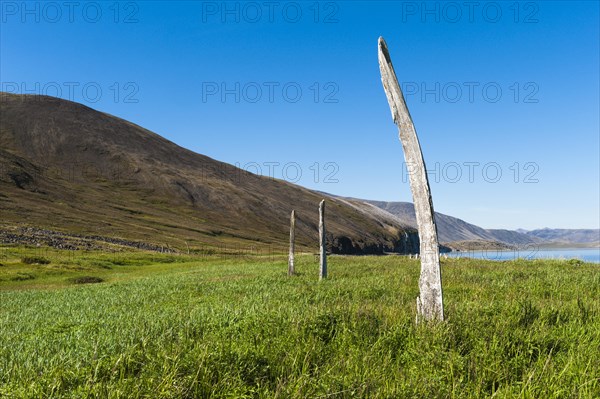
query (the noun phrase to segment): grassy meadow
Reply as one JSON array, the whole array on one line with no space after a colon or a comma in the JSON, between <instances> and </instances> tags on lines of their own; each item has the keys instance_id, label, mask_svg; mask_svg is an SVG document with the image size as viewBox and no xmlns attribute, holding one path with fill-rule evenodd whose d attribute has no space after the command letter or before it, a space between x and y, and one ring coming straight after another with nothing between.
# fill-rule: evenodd
<instances>
[{"instance_id":1,"label":"grassy meadow","mask_svg":"<svg viewBox=\"0 0 600 399\"><path fill-rule=\"evenodd\" d=\"M498 262L462 259L442 260L446 322L434 325L414 325L420 261L399 257L329 257L329 279L319 282L317 261L313 255L297 255L297 276L287 277L287 259L283 256L168 255L145 252L110 253L45 250L20 247L0 247L0 398L342 398L600 398L600 265L555 260Z\"/></svg>"}]
</instances>

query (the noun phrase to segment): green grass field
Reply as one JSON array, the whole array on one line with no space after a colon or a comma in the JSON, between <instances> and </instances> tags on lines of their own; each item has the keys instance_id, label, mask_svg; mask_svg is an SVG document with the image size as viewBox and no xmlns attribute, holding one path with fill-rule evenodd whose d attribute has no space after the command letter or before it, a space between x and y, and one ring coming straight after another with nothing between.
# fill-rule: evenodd
<instances>
[{"instance_id":1,"label":"green grass field","mask_svg":"<svg viewBox=\"0 0 600 399\"><path fill-rule=\"evenodd\" d=\"M449 259L442 262L446 322L436 325L414 325L419 263L402 257L330 257L329 280L318 282L318 264L312 255L297 256L297 276L288 278L286 257L253 256L237 257L165 255L142 252L119 253L86 253L6 247L0 249L0 398L192 398L215 397L339 398L362 397L387 398L600 398L600 266L562 261L529 261L499 262ZM81 285L92 277L104 282Z\"/></svg>"}]
</instances>

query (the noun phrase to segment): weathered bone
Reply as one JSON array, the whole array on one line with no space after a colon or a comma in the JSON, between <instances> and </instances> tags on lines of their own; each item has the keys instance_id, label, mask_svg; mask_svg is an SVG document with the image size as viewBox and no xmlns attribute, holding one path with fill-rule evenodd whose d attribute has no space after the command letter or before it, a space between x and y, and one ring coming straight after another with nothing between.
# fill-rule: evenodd
<instances>
[{"instance_id":1,"label":"weathered bone","mask_svg":"<svg viewBox=\"0 0 600 399\"><path fill-rule=\"evenodd\" d=\"M320 252L320 267L319 280L327 278L327 267L326 244L326 234L324 218L325 216L325 200L322 200L319 205L319 230Z\"/></svg>"},{"instance_id":2,"label":"weathered bone","mask_svg":"<svg viewBox=\"0 0 600 399\"><path fill-rule=\"evenodd\" d=\"M288 271L288 275L291 276L295 274L294 256L295 242L295 210L292 210L290 220L290 245L289 250Z\"/></svg>"},{"instance_id":3,"label":"weathered bone","mask_svg":"<svg viewBox=\"0 0 600 399\"><path fill-rule=\"evenodd\" d=\"M420 295L417 299L417 321L420 317L426 320L444 320L438 241L432 199L425 164L416 131L396 76L385 41L381 36L378 42L378 57L382 81L394 122L398 126L400 140L402 144L406 163L409 171L409 177L415 210L420 243L421 273L419 283Z\"/></svg>"}]
</instances>

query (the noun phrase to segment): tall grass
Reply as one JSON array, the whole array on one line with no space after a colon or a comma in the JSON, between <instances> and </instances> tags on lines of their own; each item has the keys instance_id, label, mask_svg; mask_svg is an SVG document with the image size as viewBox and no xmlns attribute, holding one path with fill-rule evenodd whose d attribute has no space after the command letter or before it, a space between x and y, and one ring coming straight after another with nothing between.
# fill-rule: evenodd
<instances>
[{"instance_id":1,"label":"tall grass","mask_svg":"<svg viewBox=\"0 0 600 399\"><path fill-rule=\"evenodd\" d=\"M189 259L184 263L155 262L125 279L117 266L102 270L104 283L53 289L25 289L26 285L0 292L0 398L189 398L216 397L339 398L362 397L389 398L479 398L483 397L556 398L600 398L600 270L596 264L572 265L558 261L497 262L449 259L442 264L446 323L416 326L414 322L419 262L398 257L330 257L330 279L318 283L318 266L312 256L297 256L297 276L288 278L285 258ZM145 267L141 261L120 268Z\"/></svg>"}]
</instances>

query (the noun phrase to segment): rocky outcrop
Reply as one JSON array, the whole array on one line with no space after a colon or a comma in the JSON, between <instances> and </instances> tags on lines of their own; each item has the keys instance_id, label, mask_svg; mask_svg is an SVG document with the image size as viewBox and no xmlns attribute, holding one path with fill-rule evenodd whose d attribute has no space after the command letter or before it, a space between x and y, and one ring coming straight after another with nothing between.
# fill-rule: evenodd
<instances>
[{"instance_id":1,"label":"rocky outcrop","mask_svg":"<svg viewBox=\"0 0 600 399\"><path fill-rule=\"evenodd\" d=\"M353 240L346 236L331 236L328 242L328 251L334 254L369 255L381 255L388 253L414 254L419 253L419 238L416 229L399 234L396 238L382 242L366 242L359 240Z\"/></svg>"},{"instance_id":2,"label":"rocky outcrop","mask_svg":"<svg viewBox=\"0 0 600 399\"><path fill-rule=\"evenodd\" d=\"M174 249L154 244L134 241L112 237L106 237L94 235L86 235L68 234L61 232L31 227L18 227L11 229L0 229L0 244L12 244L34 246L46 246L58 249L69 250L116 250L124 248L130 248L167 253L172 253L176 252Z\"/></svg>"}]
</instances>

